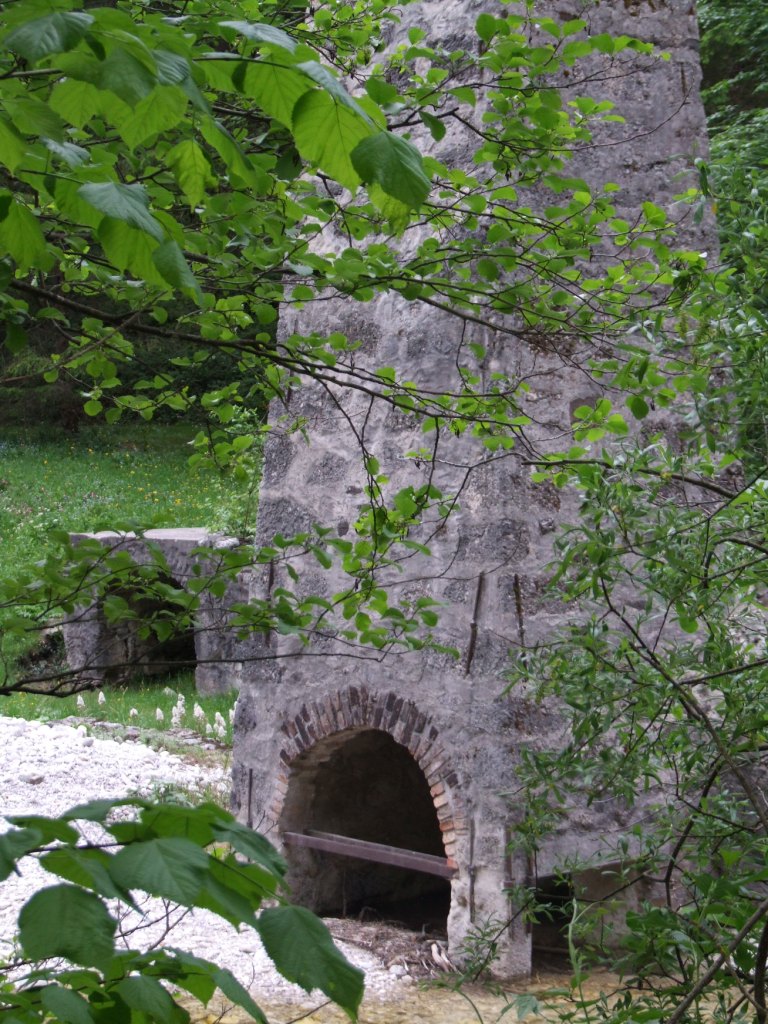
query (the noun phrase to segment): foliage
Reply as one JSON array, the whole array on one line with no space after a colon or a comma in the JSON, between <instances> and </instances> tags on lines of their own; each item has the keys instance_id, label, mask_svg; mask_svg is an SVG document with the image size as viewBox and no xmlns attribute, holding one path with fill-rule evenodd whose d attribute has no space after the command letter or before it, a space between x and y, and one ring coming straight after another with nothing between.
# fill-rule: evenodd
<instances>
[{"instance_id":1,"label":"foliage","mask_svg":"<svg viewBox=\"0 0 768 1024\"><path fill-rule=\"evenodd\" d=\"M138 678L122 685L112 684L108 690L90 691L53 700L46 694L19 693L7 695L1 706L3 716L48 722L72 717L85 719L89 723L109 722L150 732L149 738L158 741L168 729L183 729L231 746L233 709L237 694L202 695L196 692L193 672L187 672L175 676Z\"/></svg>"},{"instance_id":2,"label":"foliage","mask_svg":"<svg viewBox=\"0 0 768 1024\"><path fill-rule=\"evenodd\" d=\"M4 11L1 131L6 193L0 197L0 239L8 250L1 292L7 348L20 354L30 335L53 324L60 341L43 376L68 379L83 393L85 414L113 423L123 415L201 409L209 419L194 460L248 478L261 427L239 410L284 398L307 379L348 388L395 409L437 437L444 427L475 440L478 460L512 449L530 421L519 405L527 385L500 371L485 389L477 366L483 345L471 342L454 390L423 394L394 367L359 367L356 339L342 336L274 338L275 309L340 295L362 303L387 290L499 332L500 337L556 346L563 331L589 342L612 336L639 310L653 311L660 299L651 286L672 282L667 215L650 200L631 224L617 215L613 183L599 189L568 173L573 150L589 143L592 122L617 118L608 102L556 88L564 71L577 81L580 64L598 59L609 73L623 74L633 60L659 61L651 46L626 37L586 36L585 21L536 18L537 46L531 42L532 11L477 17L477 46L445 52L416 27L365 76L360 72L399 15L381 1L314 11L226 2L157 9L130 3L79 11L63 0L51 7L23 0ZM354 538L335 536L319 523L293 537L280 535L252 555L256 563L271 562L287 585L237 608L237 626L250 630L337 637L345 647L417 648L429 642L436 615L428 597L409 605L376 584L378 571L423 547L409 535L420 521L447 516L455 499L419 479L396 495L387 494L387 472L366 452L368 510L359 517ZM148 571L111 557L106 572L88 573L94 550L73 550L61 534L60 550L1 589L7 631L24 633L60 609L70 609ZM294 566L304 556L342 568L350 582L332 598L299 594ZM231 361L230 383L209 389L193 370L215 352ZM473 151L474 174L440 161L440 145L459 135ZM136 383L136 366L148 344L186 348ZM423 159L408 137L417 129L434 141L433 154ZM698 253L680 255L690 279L701 270ZM608 431L625 430L620 413L603 417ZM419 227L412 251L398 237ZM606 267L601 254L607 243L615 255ZM545 195L545 219L535 212ZM289 417L285 428L305 429Z\"/></svg>"},{"instance_id":3,"label":"foliage","mask_svg":"<svg viewBox=\"0 0 768 1024\"><path fill-rule=\"evenodd\" d=\"M172 947L145 951L122 947L115 939L121 906L136 909L136 890L181 906L209 909L234 925L254 927L279 972L308 991L318 987L354 1018L362 996L362 974L339 953L322 923L307 911L285 904L283 893L284 864L266 840L211 803L192 808L179 805L156 806L137 797L118 801L101 800L76 807L56 819L28 815L9 819L14 828L0 836L0 880L7 877L25 857L35 857L56 882L38 891L24 904L19 917L20 958L4 967L15 983L0 986L0 1009L8 1022L62 1021L90 1023L140 1020L162 1024L190 1021L190 1014L177 1002L180 990L206 1005L217 988L255 1021L266 1021L261 1009L229 971ZM264 900L278 902L255 915Z\"/></svg>"},{"instance_id":4,"label":"foliage","mask_svg":"<svg viewBox=\"0 0 768 1024\"><path fill-rule=\"evenodd\" d=\"M0 239L9 251L2 292L7 347L20 351L38 321L53 321L63 340L45 374L70 376L84 393L86 414L113 422L125 414L202 407L211 421L196 460L248 474L240 459L255 447L257 429L238 430L239 408L285 398L309 378L332 395L345 386L398 412L435 439L427 463L443 430L474 444L474 465L521 449L541 480L581 490L583 515L562 540L556 581L582 615L550 651L521 649L517 678L562 700L573 740L561 750L527 756L524 775L529 811L519 837L532 854L572 802L617 796L636 809L636 826L622 856L630 868L667 880L664 904L639 911L625 940L625 971L645 988L586 1011L622 1019L687 1019L713 999L729 1021L751 999L764 1020L765 820L760 772L763 750L765 491L761 479L742 487L730 450L734 429L725 387L706 407L719 344L742 329L729 304L725 277L707 278L699 252L672 253L672 224L650 198L631 222L618 215L612 183L601 189L569 174L568 160L591 139L591 123L614 117L609 103L557 87L591 59L620 75L634 59L657 60L646 43L585 34L584 21L558 22L524 13L479 14L476 47L444 52L417 28L366 77L361 71L397 13L380 3L302 10L241 4L93 7L86 12L21 0L4 11L1 137L6 193L0 200ZM429 597L398 604L378 582L380 570L425 547L411 537L422 520L441 521L456 503L429 479L388 495L386 469L364 448L368 501L349 539L318 524L291 538L279 535L256 551L227 553L223 572L272 562L289 583L234 609L239 628L337 641L342 648L387 651L430 644L436 613ZM520 400L528 385L506 370L482 379L483 346L471 340L454 390L422 393L394 367L371 367L357 359L358 341L339 335L273 339L274 304L299 305L337 295L363 303L388 290L508 338L556 351L577 339L594 354L620 338L615 357L583 364L611 395L576 409L572 446L557 454L540 450ZM117 585L162 590L162 558L138 567L118 548L73 544L60 532L57 552L0 585L8 629L20 633ZM127 389L122 368L137 352L137 339L187 343L187 354ZM300 555L343 568L350 582L331 599L294 591ZM232 359L231 382L211 390L189 388L184 373L213 350ZM183 626L191 623L201 591L223 582L201 576L198 589L172 595ZM686 413L690 427L673 447L652 412ZM473 173L440 160L458 135L473 153ZM407 137L417 129L435 144L423 158ZM34 689L34 680L19 678L3 686ZM312 957L290 970L319 970ZM307 423L287 418L287 429L307 430ZM643 429L631 431L622 405Z\"/></svg>"},{"instance_id":5,"label":"foliage","mask_svg":"<svg viewBox=\"0 0 768 1024\"><path fill-rule=\"evenodd\" d=\"M765 360L766 324L765 320L766 212L768 208L768 92L761 70L768 58L768 21L763 4L749 0L727 3L716 0L703 0L699 5L704 76L704 99L709 116L713 162L706 186L717 206L722 260L731 270L732 301L727 317L714 334L721 348L724 364L735 384L735 417L744 461L750 472L759 470L768 457L768 410L765 399L768 389Z\"/></svg>"}]
</instances>

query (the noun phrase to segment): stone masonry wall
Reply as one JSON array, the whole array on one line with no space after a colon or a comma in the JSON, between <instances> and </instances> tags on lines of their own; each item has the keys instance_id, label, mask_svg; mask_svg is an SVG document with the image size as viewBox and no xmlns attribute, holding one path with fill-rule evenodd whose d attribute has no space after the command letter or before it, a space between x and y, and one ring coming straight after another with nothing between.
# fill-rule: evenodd
<instances>
[{"instance_id":1,"label":"stone masonry wall","mask_svg":"<svg viewBox=\"0 0 768 1024\"><path fill-rule=\"evenodd\" d=\"M334 735L340 744L369 730L386 730L416 761L428 782L447 857L456 863L447 933L454 955L471 929L493 920L501 927L499 972L522 975L530 969L530 937L504 892L505 885L530 881L532 865L504 849L515 820L516 764L523 749L557 741L561 726L555 709L537 704L525 690L505 693L505 672L510 648L546 640L567 620L567 610L547 591L554 530L577 515L577 497L532 483L524 449L503 459L481 458L470 442L446 432L421 462L404 454L432 443L407 416L343 389L307 387L292 395L287 414L304 417L311 442L281 433L275 408L275 429L266 451L259 529L261 539L302 530L319 520L348 537L366 499L359 449L361 439L390 478L392 490L431 479L447 494L460 494L459 504L446 524L435 520L421 534L433 557L411 556L382 582L407 598L430 596L443 603L437 639L461 652L458 660L434 651L393 654L382 660L373 652L346 652L331 642L306 650L289 637L274 639L269 649L253 646L254 667L244 674L236 721L234 802L240 816L279 842L286 797L294 786L310 785L312 748ZM640 59L629 76L596 75L591 94L614 99L626 123L602 127L595 146L577 155L573 170L593 182L615 181L619 217L647 197L680 214L682 240L706 248L709 229L695 228L673 198L686 187L683 176L706 145L704 115L698 96L699 71L695 12L690 0L600 0L583 3L539 3L541 12L563 19L583 13L593 31L625 32L660 44L672 54L669 61ZM599 386L582 368L590 351L575 344L523 346L506 334L468 323L452 315L389 293L364 304L340 297L281 314L282 333L339 332L361 341L359 362L372 367L396 366L404 377L433 390L450 389L468 341L478 341L487 352L478 369L486 382L497 369L531 384L526 404L536 445L558 444L575 407L600 397ZM621 807L609 804L574 814L537 863L545 875L563 855L594 856L626 824ZM478 13L492 6L475 0L426 0L404 8L401 33L414 24L427 27L432 36L469 45ZM470 160L468 139L450 130L438 151L455 165ZM343 581L305 566L307 591L334 593Z\"/></svg>"}]
</instances>

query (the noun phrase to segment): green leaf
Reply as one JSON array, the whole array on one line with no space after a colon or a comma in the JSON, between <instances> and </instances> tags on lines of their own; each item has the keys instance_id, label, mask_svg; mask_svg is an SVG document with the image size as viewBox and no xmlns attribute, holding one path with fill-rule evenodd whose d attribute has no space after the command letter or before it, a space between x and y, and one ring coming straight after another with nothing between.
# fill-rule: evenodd
<instances>
[{"instance_id":1,"label":"green leaf","mask_svg":"<svg viewBox=\"0 0 768 1024\"><path fill-rule=\"evenodd\" d=\"M22 160L25 154L27 146L24 140L13 125L6 118L0 117L0 161L9 171L13 172Z\"/></svg>"},{"instance_id":2,"label":"green leaf","mask_svg":"<svg viewBox=\"0 0 768 1024\"><path fill-rule=\"evenodd\" d=\"M32 64L50 54L69 51L79 43L94 20L90 14L83 12L55 12L44 17L32 20L13 30L5 39L5 45Z\"/></svg>"},{"instance_id":3,"label":"green leaf","mask_svg":"<svg viewBox=\"0 0 768 1024\"><path fill-rule=\"evenodd\" d=\"M96 114L101 110L103 103L103 95L97 87L89 82L72 79L67 79L56 84L50 96L50 106L55 111L68 123L78 128L82 128Z\"/></svg>"},{"instance_id":4,"label":"green leaf","mask_svg":"<svg viewBox=\"0 0 768 1024\"><path fill-rule=\"evenodd\" d=\"M309 81L306 77L288 67L275 62L267 64L252 63L247 65L242 76L238 81L238 86L245 95L253 98L263 111L289 128L293 127L293 111L300 98L313 91Z\"/></svg>"},{"instance_id":5,"label":"green leaf","mask_svg":"<svg viewBox=\"0 0 768 1024\"><path fill-rule=\"evenodd\" d=\"M260 865L279 878L283 878L287 870L286 862L268 840L259 833L236 821L224 823L215 823L213 830L218 841L230 844L236 852L241 854Z\"/></svg>"},{"instance_id":6,"label":"green leaf","mask_svg":"<svg viewBox=\"0 0 768 1024\"><path fill-rule=\"evenodd\" d=\"M299 98L293 112L293 130L297 147L304 158L315 164L346 188L354 191L361 181L354 165L351 155L357 145L372 133L371 126L348 107L335 101L326 92L312 91Z\"/></svg>"},{"instance_id":7,"label":"green leaf","mask_svg":"<svg viewBox=\"0 0 768 1024\"><path fill-rule=\"evenodd\" d=\"M6 216L0 223L0 249L11 256L20 270L25 271L35 268L48 269L52 266L53 258L49 250L37 217L22 203L14 201L10 203Z\"/></svg>"},{"instance_id":8,"label":"green leaf","mask_svg":"<svg viewBox=\"0 0 768 1024\"><path fill-rule=\"evenodd\" d=\"M348 93L344 86L326 67L315 61L307 61L294 66L313 81L318 84L336 101L352 110L365 121L372 125L372 121L367 114Z\"/></svg>"},{"instance_id":9,"label":"green leaf","mask_svg":"<svg viewBox=\"0 0 768 1024\"><path fill-rule=\"evenodd\" d=\"M115 989L128 1006L148 1016L150 1021L157 1021L161 1024L186 1024L190 1019L189 1014L178 1005L158 980L145 974L143 975L133 975L123 979L115 985Z\"/></svg>"},{"instance_id":10,"label":"green leaf","mask_svg":"<svg viewBox=\"0 0 768 1024\"><path fill-rule=\"evenodd\" d=\"M22 135L35 136L42 136L62 141L64 136L64 124L61 118L48 104L31 97L24 97L16 99L10 99L5 102L5 109Z\"/></svg>"},{"instance_id":11,"label":"green leaf","mask_svg":"<svg viewBox=\"0 0 768 1024\"><path fill-rule=\"evenodd\" d=\"M187 839L170 837L144 841L127 846L115 855L109 867L110 875L117 884L128 889L137 888L153 895L169 899L187 906L193 905L206 880L208 869L208 858L204 851Z\"/></svg>"},{"instance_id":12,"label":"green leaf","mask_svg":"<svg viewBox=\"0 0 768 1024\"><path fill-rule=\"evenodd\" d=\"M36 829L15 829L0 835L0 882L8 877L15 869L17 861L31 851L36 849L44 844L43 835Z\"/></svg>"},{"instance_id":13,"label":"green leaf","mask_svg":"<svg viewBox=\"0 0 768 1024\"><path fill-rule=\"evenodd\" d=\"M36 815L17 815L6 818L10 823L19 828L36 830L45 844L55 841L65 843L75 843L79 838L79 833L71 825L58 819L54 819Z\"/></svg>"},{"instance_id":14,"label":"green leaf","mask_svg":"<svg viewBox=\"0 0 768 1024\"><path fill-rule=\"evenodd\" d=\"M197 142L192 139L185 139L169 151L165 157L167 165L171 168L178 183L188 201L192 207L199 205L205 194L206 185L211 178L211 167L207 157Z\"/></svg>"},{"instance_id":15,"label":"green leaf","mask_svg":"<svg viewBox=\"0 0 768 1024\"><path fill-rule=\"evenodd\" d=\"M82 186L77 190L79 195L95 208L115 220L122 221L138 230L145 232L160 242L165 236L165 231L148 210L149 201L144 187L138 184L126 185L114 182L90 183Z\"/></svg>"},{"instance_id":16,"label":"green leaf","mask_svg":"<svg viewBox=\"0 0 768 1024\"><path fill-rule=\"evenodd\" d=\"M98 82L99 86L114 93L124 102L133 106L152 93L158 83L156 75L142 62L126 49L119 47L110 52L106 59L100 63Z\"/></svg>"},{"instance_id":17,"label":"green leaf","mask_svg":"<svg viewBox=\"0 0 768 1024\"><path fill-rule=\"evenodd\" d=\"M61 159L68 167L73 168L89 161L90 155L88 150L73 143L67 142L58 142L49 138L42 140L47 149L53 154Z\"/></svg>"},{"instance_id":18,"label":"green leaf","mask_svg":"<svg viewBox=\"0 0 768 1024\"><path fill-rule=\"evenodd\" d=\"M154 250L152 258L158 270L166 281L175 288L195 297L198 303L202 303L202 295L199 285L186 260L182 251L175 241L169 239Z\"/></svg>"},{"instance_id":19,"label":"green leaf","mask_svg":"<svg viewBox=\"0 0 768 1024\"><path fill-rule=\"evenodd\" d=\"M649 407L646 401L641 396L635 395L631 395L627 400L627 405L633 415L637 419L643 419L649 414Z\"/></svg>"},{"instance_id":20,"label":"green leaf","mask_svg":"<svg viewBox=\"0 0 768 1024\"><path fill-rule=\"evenodd\" d=\"M114 937L116 923L98 897L77 887L64 884L39 890L24 906L19 914L19 934L22 947L28 957L35 960L53 957L63 957L81 965L103 968L114 953Z\"/></svg>"},{"instance_id":21,"label":"green leaf","mask_svg":"<svg viewBox=\"0 0 768 1024\"><path fill-rule=\"evenodd\" d=\"M497 30L497 19L493 16L487 13L483 13L478 16L475 25L475 30L480 39L487 43L491 41Z\"/></svg>"},{"instance_id":22,"label":"green leaf","mask_svg":"<svg viewBox=\"0 0 768 1024\"><path fill-rule=\"evenodd\" d=\"M76 992L59 985L49 985L44 988L40 994L40 1001L45 1008L55 1015L56 1019L67 1024L93 1024L94 1019L91 1013L88 1002Z\"/></svg>"},{"instance_id":23,"label":"green leaf","mask_svg":"<svg viewBox=\"0 0 768 1024\"><path fill-rule=\"evenodd\" d=\"M126 117L115 117L115 125L129 146L134 149L153 136L174 128L183 118L189 100L181 89L175 86L159 86L132 108L127 108Z\"/></svg>"},{"instance_id":24,"label":"green leaf","mask_svg":"<svg viewBox=\"0 0 768 1024\"><path fill-rule=\"evenodd\" d=\"M79 886L92 889L100 895L109 898L119 899L129 904L134 905L129 889L116 885L109 873L108 868L112 857L103 850L73 847L61 847L44 854L40 859L40 863L47 871Z\"/></svg>"},{"instance_id":25,"label":"green leaf","mask_svg":"<svg viewBox=\"0 0 768 1024\"><path fill-rule=\"evenodd\" d=\"M363 995L364 980L362 971L351 965L336 947L325 925L309 911L300 907L284 906L264 910L258 920L258 931L266 950L280 973L288 980L297 984L307 991L318 988L345 1010L354 1021Z\"/></svg>"},{"instance_id":26,"label":"green leaf","mask_svg":"<svg viewBox=\"0 0 768 1024\"><path fill-rule=\"evenodd\" d=\"M426 198L430 190L430 182L424 172L421 155L413 145L392 133L385 131L363 139L352 152L352 162L361 179L367 184L377 183L384 192L400 201L410 208L418 207Z\"/></svg>"},{"instance_id":27,"label":"green leaf","mask_svg":"<svg viewBox=\"0 0 768 1024\"><path fill-rule=\"evenodd\" d=\"M267 43L278 46L292 53L296 50L297 43L285 32L275 26L265 23L251 23L244 21L225 21L218 23L223 27L231 28L252 41Z\"/></svg>"},{"instance_id":28,"label":"green leaf","mask_svg":"<svg viewBox=\"0 0 768 1024\"><path fill-rule=\"evenodd\" d=\"M167 283L155 265L153 256L158 244L144 232L131 227L126 222L105 217L100 222L97 234L107 257L116 269L124 272L128 271L136 277L148 283L160 285L166 289Z\"/></svg>"},{"instance_id":29,"label":"green leaf","mask_svg":"<svg viewBox=\"0 0 768 1024\"><path fill-rule=\"evenodd\" d=\"M246 1011L259 1024L267 1024L267 1018L245 988L241 984L226 968L215 968L212 973L216 986L228 999Z\"/></svg>"},{"instance_id":30,"label":"green leaf","mask_svg":"<svg viewBox=\"0 0 768 1024\"><path fill-rule=\"evenodd\" d=\"M373 75L366 80L365 85L365 89L367 93L375 103L384 106L397 101L399 98L398 90L381 76Z\"/></svg>"}]
</instances>

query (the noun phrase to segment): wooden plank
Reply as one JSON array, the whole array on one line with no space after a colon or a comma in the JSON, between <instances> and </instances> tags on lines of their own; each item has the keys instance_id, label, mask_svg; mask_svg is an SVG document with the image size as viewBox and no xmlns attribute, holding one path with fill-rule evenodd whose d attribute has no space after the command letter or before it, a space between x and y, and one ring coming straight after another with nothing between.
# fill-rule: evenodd
<instances>
[{"instance_id":1,"label":"wooden plank","mask_svg":"<svg viewBox=\"0 0 768 1024\"><path fill-rule=\"evenodd\" d=\"M456 872L454 868L450 867L446 858L378 843L307 829L304 833L286 832L282 836L287 845L302 847L409 869L449 879L453 878Z\"/></svg>"}]
</instances>

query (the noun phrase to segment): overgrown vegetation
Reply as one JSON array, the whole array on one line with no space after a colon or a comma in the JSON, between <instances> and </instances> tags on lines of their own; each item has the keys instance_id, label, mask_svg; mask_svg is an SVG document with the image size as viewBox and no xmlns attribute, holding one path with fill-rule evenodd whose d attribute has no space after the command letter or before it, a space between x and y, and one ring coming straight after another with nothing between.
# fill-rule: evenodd
<instances>
[{"instance_id":1,"label":"overgrown vegetation","mask_svg":"<svg viewBox=\"0 0 768 1024\"><path fill-rule=\"evenodd\" d=\"M585 22L534 17L532 10L478 14L474 45L448 52L419 28L363 82L362 72L397 12L378 2L305 11L253 5L185 3L180 22L144 5L44 9L33 0L20 0L3 12L0 226L4 344L17 356L40 325L53 323L60 337L34 372L76 388L93 418L203 410L209 429L201 437L198 461L248 477L261 426L249 414L271 398L285 405L280 429L312 430L288 399L309 379L335 399L344 387L408 419L428 437L411 482L391 494L387 470L359 436L367 502L349 536L315 523L293 536L277 535L254 553L256 564L272 563L286 584L237 608L240 627L376 653L434 645L434 601L401 599L379 584L383 573L417 550L457 502L434 483L438 444L460 436L472 450L467 471L492 459L519 458L540 480L581 493L581 517L559 539L555 578L575 610L570 628L547 649L518 647L515 679L561 701L572 735L564 749L529 753L516 799L528 809L518 839L532 855L569 808L611 795L635 815L615 856L662 883L660 902L639 907L622 942L620 998L578 1006L591 1019L688 1021L766 1019L768 811L764 800L766 697L765 589L768 548L762 384L750 368L763 355L761 234L741 226L763 224L761 185L746 208L727 196L726 251L736 273L708 275L700 252L673 252L673 225L651 196L630 221L617 216L613 187L571 177L569 155L590 140L590 122L612 115L598 97L560 93L562 74L593 58L609 73L629 75L633 58L655 60L651 46L623 37L585 36ZM21 919L21 944L28 958L64 955L80 966L54 975L47 967L2 997L16 1020L182 1020L156 984L159 977L207 992L222 974L170 954L117 953L106 899L136 886L254 925L253 909L278 886L282 868L262 842L211 807L184 814L135 802L139 824L113 825L105 806L80 810L61 822L24 819L0 844L6 874L20 855L36 854L65 881L35 898ZM611 395L579 408L564 450L542 449L523 406L528 383L506 367L486 377L484 344L469 339L451 386L421 389L398 367L365 364L357 338L300 336L274 341L275 303L299 305L337 295L360 303L386 292L440 309L501 338L551 349L578 338L590 355L579 365ZM135 577L136 565L60 539L57 551L0 584L7 631L23 637L54 609L70 610ZM280 938L304 921L295 950L272 947L286 974L323 987L354 1015L361 988L308 917L282 907ZM471 171L419 153L405 135L419 124L438 142L457 133L474 154ZM302 593L298 576L305 559L343 569L348 583L331 597ZM101 821L126 851L79 849L70 821L81 816ZM137 376L136 357L152 341L185 345L159 372ZM226 384L185 377L214 350L232 367ZM673 442L652 426L654 408L685 414L688 430ZM227 842L252 863L201 852L214 839ZM616 966L614 950L598 944L593 959ZM419 226L412 249L399 246L403 230ZM24 676L2 682L5 691L30 687ZM52 917L73 922L71 930L45 927ZM745 483L737 467L742 455L752 474ZM197 594L182 609L188 625ZM615 358L595 357L615 342ZM346 246L324 243L335 230ZM702 166L704 200L712 189Z\"/></svg>"},{"instance_id":2,"label":"overgrown vegetation","mask_svg":"<svg viewBox=\"0 0 768 1024\"><path fill-rule=\"evenodd\" d=\"M103 722L114 723L154 734L172 729L196 733L203 739L209 739L220 744L231 745L235 693L206 696L197 693L192 672L166 677L138 678L127 684L111 686L99 691L93 690L53 700L44 694L19 693L8 695L0 706L3 715L47 722L73 717L96 723Z\"/></svg>"}]
</instances>

